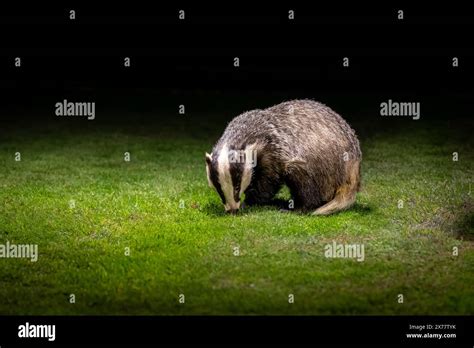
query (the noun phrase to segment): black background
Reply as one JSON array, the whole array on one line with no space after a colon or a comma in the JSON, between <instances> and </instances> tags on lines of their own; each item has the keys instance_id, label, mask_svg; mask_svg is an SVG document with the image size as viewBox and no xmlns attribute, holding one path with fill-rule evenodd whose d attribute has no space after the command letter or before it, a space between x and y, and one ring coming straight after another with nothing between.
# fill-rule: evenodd
<instances>
[{"instance_id":1,"label":"black background","mask_svg":"<svg viewBox=\"0 0 474 348\"><path fill-rule=\"evenodd\" d=\"M472 108L474 54L472 40L474 21L470 11L458 4L452 6L434 5L417 7L399 4L372 5L335 3L307 5L303 2L283 4L265 3L198 4L186 3L150 5L137 4L90 6L12 6L0 5L0 81L2 121L24 118L41 118L54 121L54 104L61 99L95 101L99 109L154 110L176 110L178 104L192 105L188 110L205 111L218 103L231 115L252 108L263 107L292 98L310 98L324 102L343 114L357 109L378 108L380 102L389 99L423 102L424 111L435 117L444 117L449 109L449 117L468 117ZM14 57L22 57L22 68L14 68ZM123 66L123 57L130 57L132 66L128 69ZM186 10L186 20L178 20L178 9ZM342 57L350 57L350 68L342 67ZM295 10L295 21L288 20L288 9ZM404 20L397 20L397 9L404 9ZM459 57L459 68L452 68L453 56ZM76 10L76 20L69 20L69 9ZM233 67L233 57L240 57L240 68Z\"/></svg>"},{"instance_id":2,"label":"black background","mask_svg":"<svg viewBox=\"0 0 474 348\"><path fill-rule=\"evenodd\" d=\"M205 317L196 316L188 317L77 317L0 317L2 340L7 348L11 344L43 344L53 346L57 344L123 344L128 345L153 343L206 344L228 345L233 344L282 344L291 346L304 343L318 344L323 343L332 345L337 344L351 345L356 344L384 344L422 346L457 346L472 347L473 336L472 329L474 322L473 317L452 317L394 316L389 317L355 316L330 317L326 316L313 317L309 316L291 317L268 316L226 317L215 316ZM56 324L56 339L52 344L44 338L18 338L18 326L27 323L40 325L49 324ZM456 333L456 338L431 339L407 338L406 333L427 333ZM420 331L408 329L410 325L456 325L456 330L428 330Z\"/></svg>"}]
</instances>

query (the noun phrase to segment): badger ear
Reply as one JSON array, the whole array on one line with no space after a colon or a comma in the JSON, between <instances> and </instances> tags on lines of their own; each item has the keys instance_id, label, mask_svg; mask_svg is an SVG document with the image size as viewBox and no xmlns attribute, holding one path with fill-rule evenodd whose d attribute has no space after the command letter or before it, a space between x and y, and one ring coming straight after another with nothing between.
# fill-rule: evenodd
<instances>
[{"instance_id":1,"label":"badger ear","mask_svg":"<svg viewBox=\"0 0 474 348\"><path fill-rule=\"evenodd\" d=\"M206 152L205 155L206 163L210 165L212 161L212 154L210 154Z\"/></svg>"},{"instance_id":2,"label":"badger ear","mask_svg":"<svg viewBox=\"0 0 474 348\"><path fill-rule=\"evenodd\" d=\"M206 162L206 171L208 183L209 187L214 187L213 183L212 182L210 175L211 168L212 154L208 154L207 151L205 156Z\"/></svg>"}]
</instances>

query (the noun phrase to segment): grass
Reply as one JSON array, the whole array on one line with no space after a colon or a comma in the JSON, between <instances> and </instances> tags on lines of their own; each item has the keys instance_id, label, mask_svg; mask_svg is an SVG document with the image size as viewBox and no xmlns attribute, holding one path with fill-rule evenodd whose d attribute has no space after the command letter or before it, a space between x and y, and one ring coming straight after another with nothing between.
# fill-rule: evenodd
<instances>
[{"instance_id":1,"label":"grass","mask_svg":"<svg viewBox=\"0 0 474 348\"><path fill-rule=\"evenodd\" d=\"M1 136L0 144L0 243L38 244L39 258L37 262L21 259L0 259L0 314L70 315L103 314L374 314L474 314L474 241L471 181L473 176L472 125L467 122L384 120L381 129L370 130L374 123L352 122L361 135L363 188L353 209L333 216L322 217L280 212L271 207L250 208L237 216L225 216L217 194L207 187L203 157L223 129L225 122L216 116L191 124L182 118L152 125L139 122L115 125L67 120L58 125L17 128ZM341 243L364 243L366 260L324 258L324 246L334 241ZM131 152L131 162L124 162L125 151ZM279 198L290 199L288 191L282 190ZM21 152L21 162L14 162L14 153ZM459 152L459 161L452 162L453 151ZM185 294L185 305L178 302L179 294ZM288 294L294 294L294 304L288 303ZM398 303L398 294L403 294L405 303ZM453 257L453 247L458 247L459 255ZM69 302L70 294L75 294L75 304ZM234 255L237 246L241 255Z\"/></svg>"}]
</instances>

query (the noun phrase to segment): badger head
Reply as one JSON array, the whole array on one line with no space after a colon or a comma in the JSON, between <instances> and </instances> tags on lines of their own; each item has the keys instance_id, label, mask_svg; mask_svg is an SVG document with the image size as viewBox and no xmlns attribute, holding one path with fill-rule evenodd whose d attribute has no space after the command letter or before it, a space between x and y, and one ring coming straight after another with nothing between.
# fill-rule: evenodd
<instances>
[{"instance_id":1,"label":"badger head","mask_svg":"<svg viewBox=\"0 0 474 348\"><path fill-rule=\"evenodd\" d=\"M243 149L238 149L224 145L219 149L215 149L212 154L206 153L206 169L209 186L215 189L219 195L224 205L226 212L233 214L237 213L241 206L241 202L242 196L251 183L253 171L257 163L257 156L255 146L247 146Z\"/></svg>"}]
</instances>

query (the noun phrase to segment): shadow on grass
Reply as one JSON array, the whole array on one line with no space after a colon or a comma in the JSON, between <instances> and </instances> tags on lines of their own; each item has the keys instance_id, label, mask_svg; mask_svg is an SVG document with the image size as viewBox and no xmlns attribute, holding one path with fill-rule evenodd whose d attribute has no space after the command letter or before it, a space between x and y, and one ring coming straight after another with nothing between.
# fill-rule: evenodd
<instances>
[{"instance_id":1,"label":"shadow on grass","mask_svg":"<svg viewBox=\"0 0 474 348\"><path fill-rule=\"evenodd\" d=\"M227 215L222 204L212 203L208 203L204 205L203 205L201 210L199 210L207 215L215 217L223 217L227 216Z\"/></svg>"},{"instance_id":2,"label":"shadow on grass","mask_svg":"<svg viewBox=\"0 0 474 348\"><path fill-rule=\"evenodd\" d=\"M465 201L458 210L458 214L457 214L453 225L457 238L465 240L474 241L474 205L472 201Z\"/></svg>"},{"instance_id":3,"label":"shadow on grass","mask_svg":"<svg viewBox=\"0 0 474 348\"><path fill-rule=\"evenodd\" d=\"M347 210L348 212L351 211L352 211L360 215L365 216L373 213L375 210L372 206L365 204L358 203L356 202L352 207Z\"/></svg>"},{"instance_id":4,"label":"shadow on grass","mask_svg":"<svg viewBox=\"0 0 474 348\"><path fill-rule=\"evenodd\" d=\"M269 203L264 205L260 205L244 206L237 214L237 216L242 215L254 214L263 211L258 208L272 208L276 211L283 213L289 213L296 214L302 216L312 216L311 212L307 212L296 210L293 211L288 209L288 201L281 199L274 199ZM224 217L229 215L226 213L222 204L214 203L208 203L202 207L201 211L210 216L217 217ZM347 210L342 211L338 213L329 216L334 216L351 212L358 214L356 215L364 216L368 215L374 212L373 208L367 204L355 203L352 207Z\"/></svg>"},{"instance_id":5,"label":"shadow on grass","mask_svg":"<svg viewBox=\"0 0 474 348\"><path fill-rule=\"evenodd\" d=\"M472 200L465 200L462 204L455 206L441 208L435 213L424 221L411 227L415 230L426 230L439 229L453 236L458 239L465 240L474 241L474 204Z\"/></svg>"}]
</instances>

